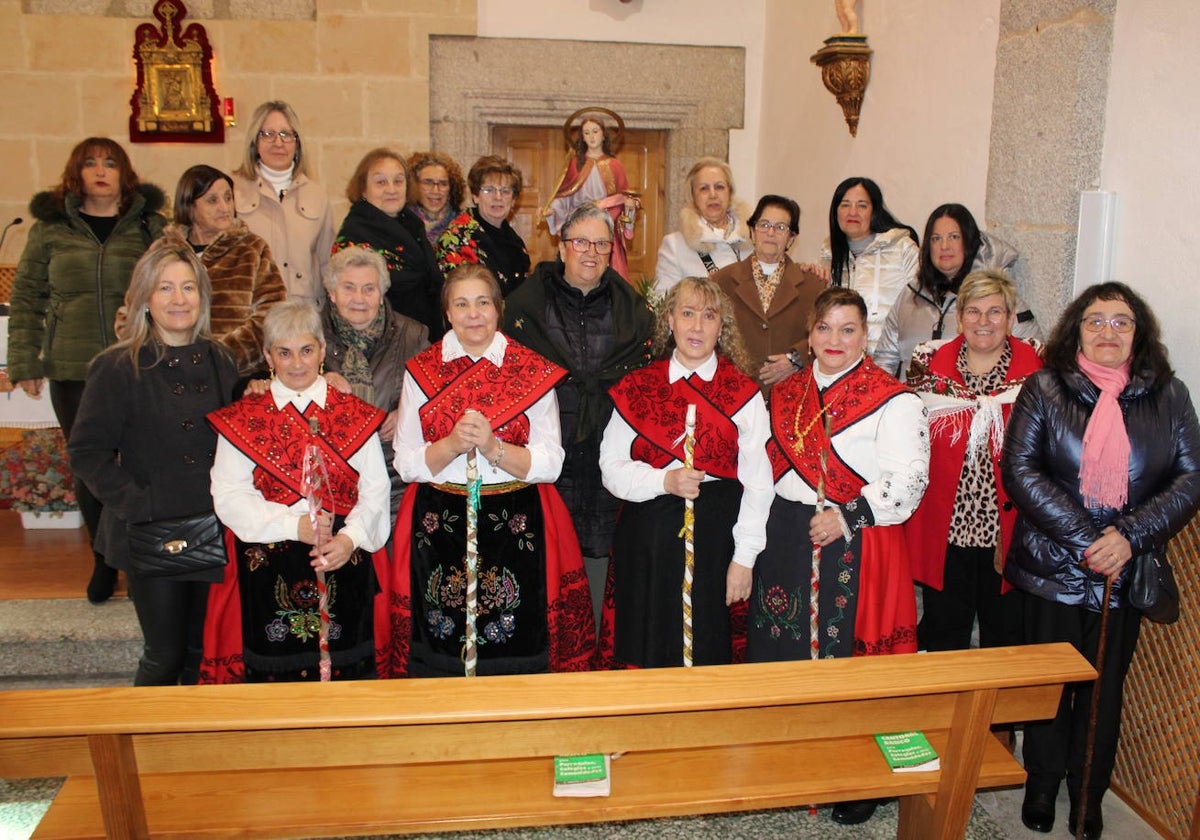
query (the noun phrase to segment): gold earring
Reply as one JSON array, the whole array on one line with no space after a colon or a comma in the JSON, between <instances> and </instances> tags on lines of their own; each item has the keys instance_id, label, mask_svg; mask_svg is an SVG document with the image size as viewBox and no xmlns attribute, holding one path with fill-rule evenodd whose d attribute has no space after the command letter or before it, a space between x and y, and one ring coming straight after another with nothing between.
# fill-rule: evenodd
<instances>
[{"instance_id":1,"label":"gold earring","mask_svg":"<svg viewBox=\"0 0 1200 840\"><path fill-rule=\"evenodd\" d=\"M275 369L272 367L270 367L269 370L270 375L270 379L273 380L276 378L275 375Z\"/></svg>"},{"instance_id":2,"label":"gold earring","mask_svg":"<svg viewBox=\"0 0 1200 840\"><path fill-rule=\"evenodd\" d=\"M320 364L319 369L319 375L324 375L325 371L323 360Z\"/></svg>"}]
</instances>

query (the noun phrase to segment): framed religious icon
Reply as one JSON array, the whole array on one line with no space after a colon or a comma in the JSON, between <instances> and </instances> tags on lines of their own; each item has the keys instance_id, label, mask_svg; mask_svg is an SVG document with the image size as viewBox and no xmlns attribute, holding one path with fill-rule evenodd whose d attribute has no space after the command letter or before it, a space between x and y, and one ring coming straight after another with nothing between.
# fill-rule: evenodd
<instances>
[{"instance_id":1,"label":"framed religious icon","mask_svg":"<svg viewBox=\"0 0 1200 840\"><path fill-rule=\"evenodd\" d=\"M204 26L192 22L181 34L182 20L188 12L181 0L159 0L152 10L160 25L145 23L135 29L134 59L137 66L137 86L131 100L130 137L131 142L223 142L225 124L219 113L219 101L213 87L211 71L212 52Z\"/></svg>"}]
</instances>

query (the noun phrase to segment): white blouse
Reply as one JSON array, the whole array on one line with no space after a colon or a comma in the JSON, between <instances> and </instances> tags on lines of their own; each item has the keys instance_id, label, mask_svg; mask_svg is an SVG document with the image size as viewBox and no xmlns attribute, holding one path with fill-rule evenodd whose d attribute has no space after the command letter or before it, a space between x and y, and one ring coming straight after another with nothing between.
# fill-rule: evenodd
<instances>
[{"instance_id":1,"label":"white blouse","mask_svg":"<svg viewBox=\"0 0 1200 840\"><path fill-rule=\"evenodd\" d=\"M930 448L927 416L921 399L914 393L901 393L886 401L873 413L832 437L832 447L839 457L868 482L860 492L870 506L876 526L900 524L909 518L920 502L928 483ZM816 489L805 482L794 469L789 469L776 483L775 490L783 498L812 505L817 501ZM850 371L831 376L814 369L816 384L823 391Z\"/></svg>"},{"instance_id":2,"label":"white blouse","mask_svg":"<svg viewBox=\"0 0 1200 840\"><path fill-rule=\"evenodd\" d=\"M308 502L304 498L289 506L266 500L253 483L254 461L240 451L223 436L219 435L210 480L211 492L217 517L245 543L267 543L299 539L300 519L308 517ZM383 547L391 533L390 483L378 433L374 435L348 459L349 465L359 473L358 500L338 533L350 538L355 547L374 552ZM271 381L270 392L278 408L282 409L290 402L303 412L312 401L324 408L327 394L325 377L318 377L303 393L287 389L278 379Z\"/></svg>"},{"instance_id":3,"label":"white blouse","mask_svg":"<svg viewBox=\"0 0 1200 840\"><path fill-rule=\"evenodd\" d=\"M757 394L731 418L738 430L737 477L743 488L738 517L732 531L735 544L733 561L748 568L753 568L757 556L766 545L766 523L774 497L772 470L765 446L770 434L769 418L761 393ZM683 461L675 460L660 469L630 457L632 446L639 434L614 410L602 439L599 460L604 486L616 497L633 502L647 501L666 494L665 481L668 472L683 467ZM717 369L717 357L715 353L693 372L707 382L712 381ZM679 363L673 354L668 366L668 382L672 383L692 373ZM706 475L704 481L717 480L714 476Z\"/></svg>"},{"instance_id":4,"label":"white blouse","mask_svg":"<svg viewBox=\"0 0 1200 840\"><path fill-rule=\"evenodd\" d=\"M432 442L425 441L418 412L432 396L424 393L413 377L406 372L400 402L396 436L394 466L403 480L409 482L450 483L465 484L467 454L460 454L436 475L431 472L426 460L426 451ZM529 425L529 443L525 448L530 452L530 467L525 478L519 478L489 464L486 458L478 456L477 463L483 484L498 484L517 480L529 483L553 483L559 477L565 456L561 443L561 434L556 393L552 389L525 412ZM488 348L480 358L469 356L453 332L449 332L442 338L442 358L446 363L467 355L473 361L483 360L498 367L502 366L508 342L502 333L496 332Z\"/></svg>"}]
</instances>

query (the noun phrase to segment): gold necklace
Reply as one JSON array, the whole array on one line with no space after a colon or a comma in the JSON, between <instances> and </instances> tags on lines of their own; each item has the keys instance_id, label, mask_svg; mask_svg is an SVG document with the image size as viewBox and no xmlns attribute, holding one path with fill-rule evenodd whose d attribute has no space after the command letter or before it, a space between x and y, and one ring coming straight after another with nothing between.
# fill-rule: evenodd
<instances>
[{"instance_id":1,"label":"gold necklace","mask_svg":"<svg viewBox=\"0 0 1200 840\"><path fill-rule=\"evenodd\" d=\"M815 416L800 430L800 420L810 392L815 382L815 373L810 379L795 416L793 430L796 440L794 448L797 453L805 452L805 438L815 424L849 391L848 387L822 406Z\"/></svg>"}]
</instances>

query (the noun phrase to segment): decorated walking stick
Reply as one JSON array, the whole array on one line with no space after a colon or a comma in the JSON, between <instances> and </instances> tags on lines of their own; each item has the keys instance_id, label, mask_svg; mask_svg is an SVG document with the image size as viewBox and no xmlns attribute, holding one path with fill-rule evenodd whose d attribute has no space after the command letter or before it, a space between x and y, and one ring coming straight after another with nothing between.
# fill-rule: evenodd
<instances>
[{"instance_id":1,"label":"decorated walking stick","mask_svg":"<svg viewBox=\"0 0 1200 840\"><path fill-rule=\"evenodd\" d=\"M323 507L324 494L329 482L328 472L321 452L316 441L319 434L319 425L317 417L310 417L309 422L310 439L306 445L302 465L301 489L308 503L308 516L313 529L315 546L319 550L322 545L319 517ZM319 626L319 671L320 681L327 682L331 680L331 660L329 648L330 621L327 583L324 571L319 569L315 571L318 590Z\"/></svg>"},{"instance_id":2,"label":"decorated walking stick","mask_svg":"<svg viewBox=\"0 0 1200 840\"><path fill-rule=\"evenodd\" d=\"M1085 829L1085 816L1090 803L1088 790L1091 779L1098 712L1101 688L1105 665L1107 634L1113 578L1109 575L1105 580L1095 664L1097 675L1092 685L1092 693L1086 732L1085 753L1075 836L1076 840L1083 840Z\"/></svg>"},{"instance_id":3,"label":"decorated walking stick","mask_svg":"<svg viewBox=\"0 0 1200 840\"><path fill-rule=\"evenodd\" d=\"M812 562L810 586L810 657L815 660L819 658L819 598L822 551L821 545L814 543L811 558ZM824 511L826 505L825 486L827 470L828 448L831 444L831 418L827 413L824 419L826 439L819 452L820 469L817 491L816 512Z\"/></svg>"},{"instance_id":4,"label":"decorated walking stick","mask_svg":"<svg viewBox=\"0 0 1200 840\"><path fill-rule=\"evenodd\" d=\"M683 665L690 668L693 664L693 624L692 595L695 565L694 534L695 517L694 510L694 499L685 499L683 528L681 534L684 540L685 564L682 591L683 637ZM686 412L684 439L684 469L692 470L694 463L696 404L689 404Z\"/></svg>"},{"instance_id":5,"label":"decorated walking stick","mask_svg":"<svg viewBox=\"0 0 1200 840\"><path fill-rule=\"evenodd\" d=\"M477 448L472 448L467 454L466 472L467 492L466 515L466 571L465 638L463 653L465 676L471 677L476 675L477 659L478 572L479 561L478 548L478 513L480 506L481 479L479 475Z\"/></svg>"}]
</instances>

